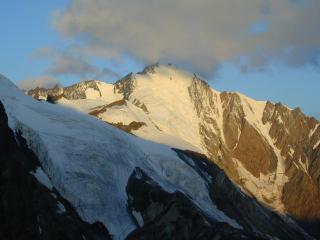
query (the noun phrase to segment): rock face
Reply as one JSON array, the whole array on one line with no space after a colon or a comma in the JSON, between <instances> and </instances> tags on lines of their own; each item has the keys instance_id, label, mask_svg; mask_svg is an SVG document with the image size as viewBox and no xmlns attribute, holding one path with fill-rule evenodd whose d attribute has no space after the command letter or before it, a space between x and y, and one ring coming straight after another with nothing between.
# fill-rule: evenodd
<instances>
[{"instance_id":1,"label":"rock face","mask_svg":"<svg viewBox=\"0 0 320 240\"><path fill-rule=\"evenodd\" d=\"M221 209L240 224L244 228L238 229L226 224L218 222L209 218L186 197L183 193L179 192L169 193L165 191L151 178L138 168L133 173L129 179L127 187L128 201L128 208L138 228L128 236L128 239L268 239L272 236L276 236L280 239L309 239L307 235L302 234L294 224L287 222L276 214L260 205L253 199L243 194L227 177L224 172L211 162L204 156L193 152L187 151L176 150L180 158L198 170L207 182L212 201Z\"/></svg>"},{"instance_id":2,"label":"rock face","mask_svg":"<svg viewBox=\"0 0 320 240\"><path fill-rule=\"evenodd\" d=\"M94 80L94 86L85 82L69 87L67 91L76 92L75 96L70 93L56 103L79 109L87 113L98 110L94 115L98 118L111 124L128 126L133 122L141 123L140 127L130 132L145 139L164 144L181 149L188 149L202 153L226 172L227 176L248 195L257 200L266 207L279 214L290 216L308 232L317 238L320 238L319 225L320 211L319 197L320 193L320 122L313 118L305 116L299 109L292 110L279 103L256 101L238 93L218 92L213 89L204 81L195 75L188 74L171 66L154 65L137 74L130 74L114 84L106 84ZM52 89L43 91L36 90L29 94L35 98L45 98ZM126 104L117 104L119 100Z\"/></svg>"},{"instance_id":3,"label":"rock face","mask_svg":"<svg viewBox=\"0 0 320 240\"><path fill-rule=\"evenodd\" d=\"M111 238L105 227L100 223L89 224L81 220L81 219L71 204L58 193L55 189L51 189L39 182L36 176L42 172L37 156L28 148L25 139L18 133L15 135L8 126L8 119L4 107L0 101L0 204L0 239L71 239L96 239L107 240Z\"/></svg>"},{"instance_id":4,"label":"rock face","mask_svg":"<svg viewBox=\"0 0 320 240\"><path fill-rule=\"evenodd\" d=\"M63 97L67 99L82 99L86 98L85 92L87 89L91 89L95 90L99 92L99 89L97 85L96 81L90 80L82 83L80 83L70 87L63 88L59 86L55 86L54 88L50 89L39 88L28 90L27 94L34 97L34 98L41 99L45 99L50 96L54 98L59 98ZM100 95L101 97L101 92Z\"/></svg>"},{"instance_id":5,"label":"rock face","mask_svg":"<svg viewBox=\"0 0 320 240\"><path fill-rule=\"evenodd\" d=\"M320 236L319 228L314 228L313 225L319 225L320 213L319 204L316 200L320 198L319 179L319 173L320 148L319 143L320 133L319 122L312 118L305 117L299 108L291 111L280 104L273 104L268 101L263 117L263 121L270 126L270 135L274 140L275 144L280 150L282 155L285 156L285 172L289 180L284 186L282 200L288 212L317 236Z\"/></svg>"},{"instance_id":6,"label":"rock face","mask_svg":"<svg viewBox=\"0 0 320 240\"><path fill-rule=\"evenodd\" d=\"M220 223L210 223L206 217L180 192L170 193L166 192L155 182L138 168L130 177L127 188L127 192L129 197L128 204L128 208L132 213L133 219L137 220L138 229L129 235L128 239L191 239L212 239L216 238L241 239L250 239L241 230L235 229L226 224Z\"/></svg>"},{"instance_id":7,"label":"rock face","mask_svg":"<svg viewBox=\"0 0 320 240\"><path fill-rule=\"evenodd\" d=\"M203 106L199 116L203 118L200 124L203 131L201 135L205 137L203 142L207 149L207 153L219 166L223 168L231 179L248 192L265 204L279 212L287 214L293 217L316 236L320 236L318 230L320 215L319 216L320 203L315 199L319 199L319 147L320 140L319 129L319 123L316 119L305 116L299 109L291 110L279 103L275 104L269 102L263 103L254 101L236 93L221 93L220 97L222 105L220 112L222 116L222 124L218 132L214 127L218 125L219 117L215 117L219 103L214 95L194 87L198 84L207 85L195 79L198 83L192 86L192 98L196 106L208 104L206 110ZM209 100L196 97L200 95L208 96ZM203 113L210 112L209 116L203 116ZM210 132L210 124L215 129Z\"/></svg>"},{"instance_id":8,"label":"rock face","mask_svg":"<svg viewBox=\"0 0 320 240\"><path fill-rule=\"evenodd\" d=\"M250 233L256 233L263 232L267 235L258 235L259 238L270 238L270 236L276 236L280 239L303 238L309 239L309 236L300 233L300 228L286 217L281 217L266 207L259 204L257 200L243 193L240 188L235 185L227 176L224 171L211 162L207 157L188 151L181 151L177 150L178 153L182 158L191 157L194 162L201 172L202 171L204 176L211 176L212 181L209 184L209 189L212 199L216 204L218 208L225 212L229 216L233 216L243 227L245 232Z\"/></svg>"}]
</instances>

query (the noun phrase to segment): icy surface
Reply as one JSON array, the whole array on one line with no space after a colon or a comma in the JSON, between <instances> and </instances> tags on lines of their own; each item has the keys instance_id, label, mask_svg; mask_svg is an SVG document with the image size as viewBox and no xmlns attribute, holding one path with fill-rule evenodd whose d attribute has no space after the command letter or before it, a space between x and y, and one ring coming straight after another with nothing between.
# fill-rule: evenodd
<instances>
[{"instance_id":1,"label":"icy surface","mask_svg":"<svg viewBox=\"0 0 320 240\"><path fill-rule=\"evenodd\" d=\"M57 207L58 207L57 212L60 214L64 213L66 210L64 206L61 202L58 202Z\"/></svg>"},{"instance_id":2,"label":"icy surface","mask_svg":"<svg viewBox=\"0 0 320 240\"><path fill-rule=\"evenodd\" d=\"M143 227L144 225L144 223L141 213L133 210L132 213L135 219L137 220L139 227Z\"/></svg>"},{"instance_id":3,"label":"icy surface","mask_svg":"<svg viewBox=\"0 0 320 240\"><path fill-rule=\"evenodd\" d=\"M15 130L20 130L30 146L40 159L43 173L39 170L35 174L40 182L48 184L47 179L60 192L62 196L69 200L78 211L81 217L88 222L102 221L116 239L123 239L136 228L127 211L126 203L127 203L126 187L129 177L137 166L155 180L168 192L180 191L185 193L194 203L208 215L217 220L226 222L237 228L241 228L235 220L229 218L213 205L208 192L206 183L193 168L182 161L173 150L167 146L143 140L108 125L90 116L59 106L34 100L18 90L10 81L0 76L0 98L6 109L9 119L10 127ZM170 116L163 117L162 122L173 121ZM187 129L179 133L180 136L188 133Z\"/></svg>"},{"instance_id":4,"label":"icy surface","mask_svg":"<svg viewBox=\"0 0 320 240\"><path fill-rule=\"evenodd\" d=\"M313 128L315 129L310 130L309 134L309 138L313 136L313 135L316 131L320 125L320 124L315 124L317 125Z\"/></svg>"},{"instance_id":5,"label":"icy surface","mask_svg":"<svg viewBox=\"0 0 320 240\"><path fill-rule=\"evenodd\" d=\"M313 147L313 149L315 149L319 146L320 142L320 140L318 140Z\"/></svg>"},{"instance_id":6,"label":"icy surface","mask_svg":"<svg viewBox=\"0 0 320 240\"><path fill-rule=\"evenodd\" d=\"M51 188L53 187L51 182L47 175L44 173L42 169L38 167L34 173L33 174L39 182L45 186L49 189L53 189Z\"/></svg>"}]
</instances>

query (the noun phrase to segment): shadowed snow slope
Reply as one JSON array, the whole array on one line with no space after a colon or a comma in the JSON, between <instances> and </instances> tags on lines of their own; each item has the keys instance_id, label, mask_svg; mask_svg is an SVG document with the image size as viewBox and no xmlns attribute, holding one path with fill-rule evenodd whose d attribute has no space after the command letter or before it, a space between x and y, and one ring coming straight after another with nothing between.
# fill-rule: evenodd
<instances>
[{"instance_id":1,"label":"shadowed snow slope","mask_svg":"<svg viewBox=\"0 0 320 240\"><path fill-rule=\"evenodd\" d=\"M70 203L59 194L53 187L49 179L42 169L39 161L37 157L28 147L25 140L19 133L14 133L8 126L8 119L4 107L0 100L0 217L0 239L45 239L49 240L60 239L76 240L81 239L88 239L111 240L111 239L103 224L97 222L90 224L83 222Z\"/></svg>"}]
</instances>

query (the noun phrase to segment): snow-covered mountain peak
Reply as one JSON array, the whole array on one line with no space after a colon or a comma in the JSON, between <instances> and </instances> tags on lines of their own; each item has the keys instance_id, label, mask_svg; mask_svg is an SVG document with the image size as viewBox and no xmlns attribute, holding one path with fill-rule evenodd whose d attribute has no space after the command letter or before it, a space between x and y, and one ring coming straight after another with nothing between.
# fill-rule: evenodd
<instances>
[{"instance_id":1,"label":"snow-covered mountain peak","mask_svg":"<svg viewBox=\"0 0 320 240\"><path fill-rule=\"evenodd\" d=\"M140 74L142 75L145 74L155 74L157 69L161 66L160 65L159 63L153 63L155 64L151 64L147 66L140 72L137 73Z\"/></svg>"},{"instance_id":2,"label":"snow-covered mountain peak","mask_svg":"<svg viewBox=\"0 0 320 240\"><path fill-rule=\"evenodd\" d=\"M151 64L147 66L141 71L136 74L145 75L150 74L154 74L165 71L172 71L176 70L177 71L182 71L173 65L169 63L170 64L161 64L157 62L158 63Z\"/></svg>"},{"instance_id":3,"label":"snow-covered mountain peak","mask_svg":"<svg viewBox=\"0 0 320 240\"><path fill-rule=\"evenodd\" d=\"M212 89L209 84L193 74L188 73L170 66L157 65L149 67L142 73L130 74L113 84L96 81L86 81L69 87L48 89L36 89L29 92L34 98L42 99L89 114L89 116L43 102L34 101L22 93L5 78L0 77L0 98L7 110L11 127L18 131L22 131L31 146L41 158L45 170L54 186L70 200L80 212L81 217L89 221L98 219L106 224L111 233L123 238L136 227L126 207L128 198L124 188L135 171L139 181L143 178L143 172L152 177L168 192L183 191L201 210L217 220L221 219L235 227L240 227L234 220L213 209L208 191L212 187L211 183L226 184L218 177L210 177L188 158L184 158L184 162L170 149L175 148L205 154L211 162L217 164L240 189L231 193L223 192L231 197L246 194L276 212L291 216L304 227L315 224L301 221L305 219L320 219L320 210L318 202L320 195L318 180L320 175L320 123L313 118L309 118L298 110L292 110L280 104L254 100L239 93L225 92L218 92ZM243 201L240 207L236 206L233 210L227 209L232 216L236 213L242 214ZM248 213L251 217L259 213L250 205ZM139 137L132 136L113 128L110 124ZM134 216L141 225L141 218L133 211ZM112 197L102 189L112 192ZM93 192L94 196L88 196L88 192ZM268 226L258 226L263 229Z\"/></svg>"},{"instance_id":4,"label":"snow-covered mountain peak","mask_svg":"<svg viewBox=\"0 0 320 240\"><path fill-rule=\"evenodd\" d=\"M315 181L309 182L310 178L318 179L320 172L319 158L320 150L320 123L314 119L306 116L298 110L292 110L282 105L264 101L257 101L239 93L225 92L219 92L212 89L208 83L202 80L197 76L171 66L157 64L147 67L142 73L130 74L113 84L109 84L100 82L86 83L84 87L72 87L64 88L63 98L57 99L56 103L71 107L89 114L142 138L180 149L186 149L205 154L227 172L228 176L244 190L268 206L282 213L289 213L300 217L305 216L320 217L320 209L314 201L308 201L308 208L302 203L311 195L315 200L320 194L319 187ZM301 191L296 196L294 188L299 185ZM308 191L303 190L305 183L309 186ZM297 181L296 175L301 176L302 182ZM295 207L295 202L300 202L300 208ZM52 90L48 90L44 95L52 94Z\"/></svg>"},{"instance_id":5,"label":"snow-covered mountain peak","mask_svg":"<svg viewBox=\"0 0 320 240\"><path fill-rule=\"evenodd\" d=\"M136 75L136 84L129 77L113 85L95 81L86 82L62 89L61 97L55 94L54 88L37 93L50 95L52 102L80 110L133 134L153 141L147 141L127 133L85 114L42 101L36 101L23 93L5 78L0 77L0 127L1 137L0 146L2 157L4 150L3 140L8 137L3 129L7 129L5 111L8 117L12 132L21 133L29 149L26 153L39 159L39 168L35 173L26 171L27 175L34 175L44 190L57 192L70 203L62 202L57 213L69 218L68 214L60 211L69 210L72 205L78 217L91 224L105 226L114 239L172 239L172 235L185 240L186 235L193 239L211 239L215 237L230 239L310 239L307 234L290 219L274 213L243 192L228 179L224 172L203 155L189 151L184 151L171 148L189 149L207 154L207 144L220 144L219 155L232 164L232 160L222 152L224 147L220 137L223 129L224 104L221 97L213 93L207 85L191 78L188 88L171 89L162 88L151 80L141 79ZM48 223L35 212L34 221L39 237L46 233ZM6 163L1 165L1 171L7 173L4 168L11 159L1 158ZM85 239L87 235L80 235L76 239ZM255 179L249 179L254 183L261 183ZM10 200L5 193L2 199ZM13 172L8 173L0 177L10 176ZM267 185L266 193L272 192ZM313 137L318 131L313 128ZM212 156L216 149L212 147ZM14 148L10 144L9 151ZM233 173L226 169L227 174ZM46 222L44 228L41 222ZM247 175L252 178L251 172Z\"/></svg>"},{"instance_id":6,"label":"snow-covered mountain peak","mask_svg":"<svg viewBox=\"0 0 320 240\"><path fill-rule=\"evenodd\" d=\"M186 86L190 85L192 81L196 79L200 80L195 74L185 71L176 67L171 64L161 64L157 63L148 66L142 71L132 75L132 77L139 81L146 80L152 81L152 84L157 85L155 84L163 85L164 89L168 84L175 88L174 84L177 87ZM179 90L181 89L176 89Z\"/></svg>"},{"instance_id":7,"label":"snow-covered mountain peak","mask_svg":"<svg viewBox=\"0 0 320 240\"><path fill-rule=\"evenodd\" d=\"M206 183L190 166L182 161L173 150L166 146L142 140L121 131L113 127L86 115L78 113L62 107L36 101L25 95L11 83L1 77L0 82L0 101L5 105L12 129L20 131L27 140L30 147L39 157L45 172L55 188L75 206L79 211L80 216L89 222L102 221L116 238L124 239L135 227L132 217L127 209L127 203L126 186L130 176L137 166L151 176L168 192L185 191L186 195L199 200L196 205L209 215L221 221L230 220L230 224L236 227L241 228L235 221L227 217L212 204L207 204L211 201L207 190ZM183 186L180 190L175 185ZM164 179L160 176L166 173Z\"/></svg>"}]
</instances>

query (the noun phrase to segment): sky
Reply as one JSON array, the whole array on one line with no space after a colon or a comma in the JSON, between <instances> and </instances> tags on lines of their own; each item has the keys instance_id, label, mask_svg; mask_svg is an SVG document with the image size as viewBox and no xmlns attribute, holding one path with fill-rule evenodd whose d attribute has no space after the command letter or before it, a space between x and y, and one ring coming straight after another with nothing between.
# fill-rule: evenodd
<instances>
[{"instance_id":1,"label":"sky","mask_svg":"<svg viewBox=\"0 0 320 240\"><path fill-rule=\"evenodd\" d=\"M12 0L1 3L0 27L1 31L0 44L0 73L6 76L22 88L30 88L38 86L49 87L56 84L69 85L85 79L97 79L109 82L115 81L130 72L138 72L145 66L156 62L173 64L185 70L196 73L209 82L212 87L220 91L237 91L259 100L270 100L274 102L281 102L292 108L300 107L306 114L320 118L320 30L318 26L320 21L320 1L316 0L197 0L62 0L48 1L32 0L26 1Z\"/></svg>"}]
</instances>

